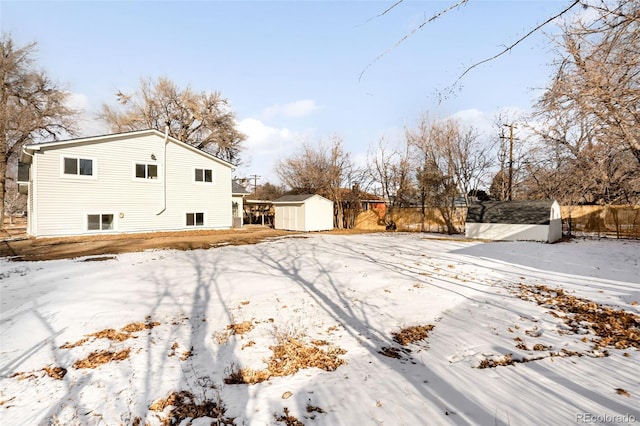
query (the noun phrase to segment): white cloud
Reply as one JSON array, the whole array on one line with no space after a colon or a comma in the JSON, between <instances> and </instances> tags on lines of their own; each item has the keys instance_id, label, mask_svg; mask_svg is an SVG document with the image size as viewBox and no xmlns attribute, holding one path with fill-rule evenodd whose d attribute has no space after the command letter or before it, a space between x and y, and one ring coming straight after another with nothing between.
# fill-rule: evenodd
<instances>
[{"instance_id":1,"label":"white cloud","mask_svg":"<svg viewBox=\"0 0 640 426\"><path fill-rule=\"evenodd\" d=\"M266 119L272 118L277 116L294 117L302 117L307 116L318 110L319 108L315 103L315 101L308 99L288 103L283 105L277 104L268 107L263 111L262 116Z\"/></svg>"},{"instance_id":2,"label":"white cloud","mask_svg":"<svg viewBox=\"0 0 640 426\"><path fill-rule=\"evenodd\" d=\"M108 126L104 123L96 118L96 113L92 111L89 99L85 94L79 93L69 93L66 104L70 108L79 112L79 115L77 119L78 135L80 137L86 137L106 134L109 133Z\"/></svg>"},{"instance_id":3,"label":"white cloud","mask_svg":"<svg viewBox=\"0 0 640 426\"><path fill-rule=\"evenodd\" d=\"M476 109L468 109L456 112L451 117L466 125L471 126L478 130L482 134L486 135L495 131L493 123L494 118L494 114L490 114Z\"/></svg>"},{"instance_id":4,"label":"white cloud","mask_svg":"<svg viewBox=\"0 0 640 426\"><path fill-rule=\"evenodd\" d=\"M237 122L237 129L248 137L244 142L244 149L242 153L243 163L236 172L237 176L244 177L255 174L262 176L262 182L269 182L274 183L278 181L274 169L278 160L291 155L304 139L305 133L282 128L271 127L254 118L247 118Z\"/></svg>"}]
</instances>

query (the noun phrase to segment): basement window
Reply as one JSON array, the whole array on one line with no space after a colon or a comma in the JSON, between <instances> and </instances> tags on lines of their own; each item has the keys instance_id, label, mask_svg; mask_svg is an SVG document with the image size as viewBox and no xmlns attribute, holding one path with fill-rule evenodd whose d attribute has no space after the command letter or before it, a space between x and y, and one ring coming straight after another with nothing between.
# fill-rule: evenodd
<instances>
[{"instance_id":1,"label":"basement window","mask_svg":"<svg viewBox=\"0 0 640 426\"><path fill-rule=\"evenodd\" d=\"M186 225L189 226L204 226L204 213L200 212L196 213L186 213Z\"/></svg>"},{"instance_id":2,"label":"basement window","mask_svg":"<svg viewBox=\"0 0 640 426\"><path fill-rule=\"evenodd\" d=\"M87 217L87 228L89 231L96 230L100 231L113 230L114 228L114 214L88 214Z\"/></svg>"}]
</instances>

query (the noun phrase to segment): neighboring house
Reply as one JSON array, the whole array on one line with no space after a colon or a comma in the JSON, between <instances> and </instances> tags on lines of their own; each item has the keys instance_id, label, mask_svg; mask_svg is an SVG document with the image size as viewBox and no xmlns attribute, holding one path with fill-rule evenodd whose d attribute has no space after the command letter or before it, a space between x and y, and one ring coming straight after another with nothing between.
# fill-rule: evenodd
<instances>
[{"instance_id":1,"label":"neighboring house","mask_svg":"<svg viewBox=\"0 0 640 426\"><path fill-rule=\"evenodd\" d=\"M249 192L240 183L235 180L232 180L232 206L233 228L239 228L243 226L244 206L244 198Z\"/></svg>"},{"instance_id":2,"label":"neighboring house","mask_svg":"<svg viewBox=\"0 0 640 426\"><path fill-rule=\"evenodd\" d=\"M132 132L28 145L23 150L21 162L31 164L28 186L28 234L38 237L92 234L228 228L232 227L232 183L231 174L233 165L156 130L145 130Z\"/></svg>"},{"instance_id":3,"label":"neighboring house","mask_svg":"<svg viewBox=\"0 0 640 426\"><path fill-rule=\"evenodd\" d=\"M287 195L273 201L273 205L275 210L275 229L298 231L316 231L329 230L333 229L333 222L334 206L333 202L321 196L312 194L301 194L299 195Z\"/></svg>"},{"instance_id":4,"label":"neighboring house","mask_svg":"<svg viewBox=\"0 0 640 426\"><path fill-rule=\"evenodd\" d=\"M542 200L540 201L519 201L483 202L470 205L467 212L465 236L469 238L473 238L493 240L506 240L510 241L525 240L547 242L552 243L562 238L561 208L556 200Z\"/></svg>"}]
</instances>

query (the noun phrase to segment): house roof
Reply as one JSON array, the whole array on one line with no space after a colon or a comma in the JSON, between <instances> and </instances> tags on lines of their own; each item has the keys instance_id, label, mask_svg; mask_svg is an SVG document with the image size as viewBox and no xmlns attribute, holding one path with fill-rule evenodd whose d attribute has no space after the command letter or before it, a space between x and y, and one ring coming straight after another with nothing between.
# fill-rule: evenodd
<instances>
[{"instance_id":1,"label":"house roof","mask_svg":"<svg viewBox=\"0 0 640 426\"><path fill-rule=\"evenodd\" d=\"M121 139L142 137L152 135L158 136L164 138L166 134L155 129L148 129L136 131L110 134L80 138L26 145L21 156L21 162L27 163L31 163L31 157L34 152L49 148L62 147L72 145L77 145L98 143ZM184 147L190 150L231 168L235 168L235 165L194 147L171 136L167 136L167 140Z\"/></svg>"},{"instance_id":2,"label":"house roof","mask_svg":"<svg viewBox=\"0 0 640 426\"><path fill-rule=\"evenodd\" d=\"M550 222L551 210L554 200L536 200L532 201L519 201L483 202L471 204L468 208L466 222L469 223L493 223L516 224L531 224L548 225Z\"/></svg>"},{"instance_id":3,"label":"house roof","mask_svg":"<svg viewBox=\"0 0 640 426\"><path fill-rule=\"evenodd\" d=\"M234 180L232 180L232 194L240 194L240 195L244 194L248 194L251 193L245 189L247 188L244 187L236 181Z\"/></svg>"}]
</instances>

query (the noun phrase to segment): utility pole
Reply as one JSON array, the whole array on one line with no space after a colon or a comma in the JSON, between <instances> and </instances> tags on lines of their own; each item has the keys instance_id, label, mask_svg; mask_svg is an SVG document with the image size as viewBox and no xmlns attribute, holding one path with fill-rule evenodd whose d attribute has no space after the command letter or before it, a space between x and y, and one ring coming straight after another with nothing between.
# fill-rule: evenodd
<instances>
[{"instance_id":1,"label":"utility pole","mask_svg":"<svg viewBox=\"0 0 640 426\"><path fill-rule=\"evenodd\" d=\"M509 139L510 143L509 148L509 166L508 177L507 196L507 200L511 201L512 199L513 172L513 152L514 132L514 128L517 127L513 124L503 124L504 127L509 127L510 131ZM501 139L506 139L506 136L500 136Z\"/></svg>"},{"instance_id":2,"label":"utility pole","mask_svg":"<svg viewBox=\"0 0 640 426\"><path fill-rule=\"evenodd\" d=\"M254 195L256 194L257 188L257 180L262 177L260 176L253 174L255 175L250 175L249 177L254 179Z\"/></svg>"}]
</instances>

